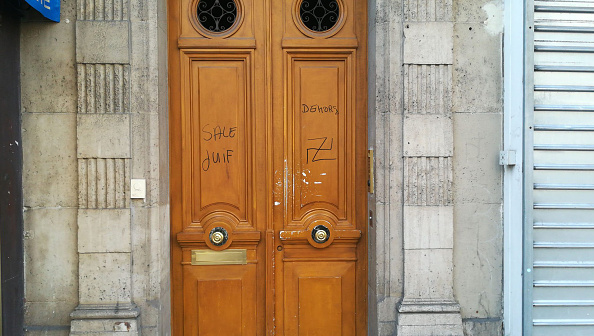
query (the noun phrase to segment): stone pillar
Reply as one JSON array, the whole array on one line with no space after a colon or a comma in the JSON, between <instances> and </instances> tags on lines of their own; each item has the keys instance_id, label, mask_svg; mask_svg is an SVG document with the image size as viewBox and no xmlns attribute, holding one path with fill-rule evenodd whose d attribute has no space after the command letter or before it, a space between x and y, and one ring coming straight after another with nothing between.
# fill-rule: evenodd
<instances>
[{"instance_id":1,"label":"stone pillar","mask_svg":"<svg viewBox=\"0 0 594 336\"><path fill-rule=\"evenodd\" d=\"M399 303L402 299L403 285L402 188L402 56L403 28L402 5L401 1L385 0L370 0L369 35L369 60L369 145L374 149L375 163L375 192L369 196L369 208L373 223L369 228L370 245L369 280L369 335L395 335L397 326L397 311Z\"/></svg>"},{"instance_id":2,"label":"stone pillar","mask_svg":"<svg viewBox=\"0 0 594 336\"><path fill-rule=\"evenodd\" d=\"M404 195L403 228L404 252L404 297L398 310L398 335L463 335L459 304L455 301L453 293L453 235L452 172L453 141L452 98L453 30L451 0L431 0L427 1L405 0L404 5L404 118L403 123Z\"/></svg>"},{"instance_id":3,"label":"stone pillar","mask_svg":"<svg viewBox=\"0 0 594 336\"><path fill-rule=\"evenodd\" d=\"M130 205L131 138L130 83L131 77L130 46L130 5L128 0L101 1L87 0L77 0L76 40L76 62L78 91L77 142L79 206L78 213L79 295L79 304L72 315L70 335L104 335L116 332L126 332L128 336L138 334L137 319L139 312L132 299L131 210Z\"/></svg>"}]
</instances>

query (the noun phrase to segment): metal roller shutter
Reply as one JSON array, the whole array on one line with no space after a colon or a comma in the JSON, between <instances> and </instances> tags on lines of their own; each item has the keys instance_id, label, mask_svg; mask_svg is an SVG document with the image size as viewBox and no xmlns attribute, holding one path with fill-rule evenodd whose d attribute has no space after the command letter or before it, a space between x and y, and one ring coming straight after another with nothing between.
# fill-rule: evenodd
<instances>
[{"instance_id":1,"label":"metal roller shutter","mask_svg":"<svg viewBox=\"0 0 594 336\"><path fill-rule=\"evenodd\" d=\"M532 211L527 213L527 220L533 227L526 229L526 306L527 310L526 334L539 335L594 335L594 1L573 0L569 1L534 1L533 21L534 37L534 71L528 77L528 82L533 78L533 91L527 93L527 99L533 99L533 113L526 113L528 153L526 158L527 162L533 161L533 170L527 172L526 179L530 184L526 198L532 206Z\"/></svg>"}]
</instances>

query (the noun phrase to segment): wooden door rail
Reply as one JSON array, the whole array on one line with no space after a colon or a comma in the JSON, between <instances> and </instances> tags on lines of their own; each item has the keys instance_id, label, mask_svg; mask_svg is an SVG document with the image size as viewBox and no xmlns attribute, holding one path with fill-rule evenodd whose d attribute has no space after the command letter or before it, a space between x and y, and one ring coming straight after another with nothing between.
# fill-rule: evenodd
<instances>
[{"instance_id":1,"label":"wooden door rail","mask_svg":"<svg viewBox=\"0 0 594 336\"><path fill-rule=\"evenodd\" d=\"M311 231L299 230L284 230L279 232L280 240L286 244L297 243L303 242L308 240L311 235ZM356 242L360 239L362 234L360 230L333 230L332 233L334 241L339 240L345 242Z\"/></svg>"},{"instance_id":2,"label":"wooden door rail","mask_svg":"<svg viewBox=\"0 0 594 336\"><path fill-rule=\"evenodd\" d=\"M205 238L207 235L203 232L197 231L199 232L182 232L177 234L176 238L181 247L186 247L199 246L206 245ZM261 233L258 231L235 231L230 234L230 239L232 244L251 245L256 245L261 239Z\"/></svg>"}]
</instances>

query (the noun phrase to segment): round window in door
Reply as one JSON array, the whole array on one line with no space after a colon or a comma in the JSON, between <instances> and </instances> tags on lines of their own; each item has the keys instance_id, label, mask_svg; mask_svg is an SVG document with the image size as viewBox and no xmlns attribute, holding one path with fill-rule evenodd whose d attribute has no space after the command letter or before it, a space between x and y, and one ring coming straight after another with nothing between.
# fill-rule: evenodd
<instances>
[{"instance_id":1,"label":"round window in door","mask_svg":"<svg viewBox=\"0 0 594 336\"><path fill-rule=\"evenodd\" d=\"M198 0L196 7L196 14L197 28L207 35L227 35L234 31L238 27L241 15L240 11L241 7L235 0Z\"/></svg>"},{"instance_id":2,"label":"round window in door","mask_svg":"<svg viewBox=\"0 0 594 336\"><path fill-rule=\"evenodd\" d=\"M324 32L328 31L334 27L338 21L340 12L339 6L337 0L302 0L300 7L300 18L304 25L310 30L318 32Z\"/></svg>"},{"instance_id":3,"label":"round window in door","mask_svg":"<svg viewBox=\"0 0 594 336\"><path fill-rule=\"evenodd\" d=\"M334 35L342 27L343 19L345 15L345 8L341 0L298 0L297 3L295 16L297 25L302 32L307 35L313 37L328 37Z\"/></svg>"}]
</instances>

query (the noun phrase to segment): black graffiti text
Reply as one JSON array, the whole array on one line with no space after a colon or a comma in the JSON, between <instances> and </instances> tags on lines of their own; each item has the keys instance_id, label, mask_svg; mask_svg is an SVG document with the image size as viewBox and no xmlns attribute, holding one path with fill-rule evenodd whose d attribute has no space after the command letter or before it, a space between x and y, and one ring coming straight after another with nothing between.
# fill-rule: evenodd
<instances>
[{"instance_id":1,"label":"black graffiti text","mask_svg":"<svg viewBox=\"0 0 594 336\"><path fill-rule=\"evenodd\" d=\"M234 151L229 149L221 151L212 151L212 152L207 149L206 152L206 158L201 162L201 167L203 171L207 171L211 168L209 167L220 164L226 164L230 163L233 157Z\"/></svg>"},{"instance_id":2,"label":"black graffiti text","mask_svg":"<svg viewBox=\"0 0 594 336\"><path fill-rule=\"evenodd\" d=\"M213 127L207 124L202 127L203 139L205 141L215 141L227 138L234 138L236 135L237 127L233 127L221 126L217 125Z\"/></svg>"},{"instance_id":3,"label":"black graffiti text","mask_svg":"<svg viewBox=\"0 0 594 336\"><path fill-rule=\"evenodd\" d=\"M333 105L324 105L314 104L312 105L302 104L302 113L332 113L338 116L339 112L337 106Z\"/></svg>"},{"instance_id":4,"label":"black graffiti text","mask_svg":"<svg viewBox=\"0 0 594 336\"><path fill-rule=\"evenodd\" d=\"M328 143L328 137L322 137L318 138L312 138L307 140L315 143L314 146L306 149L306 156L307 160L306 163L313 162L321 161L336 160L336 158L331 156L333 148L333 138L330 138L330 141Z\"/></svg>"}]
</instances>

